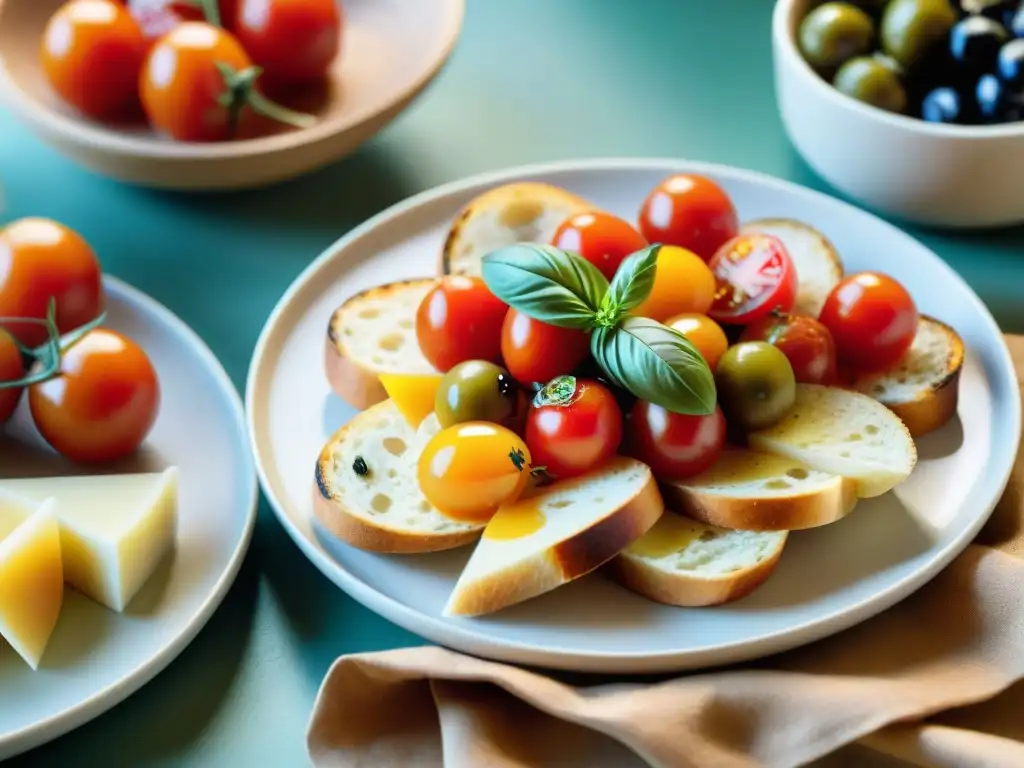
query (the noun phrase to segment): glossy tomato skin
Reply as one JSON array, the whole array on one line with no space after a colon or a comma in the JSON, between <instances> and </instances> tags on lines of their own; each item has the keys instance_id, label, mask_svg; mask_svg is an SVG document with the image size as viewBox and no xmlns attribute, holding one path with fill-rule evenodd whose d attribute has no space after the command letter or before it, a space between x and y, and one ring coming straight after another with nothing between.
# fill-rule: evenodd
<instances>
[{"instance_id":1,"label":"glossy tomato skin","mask_svg":"<svg viewBox=\"0 0 1024 768\"><path fill-rule=\"evenodd\" d=\"M493 295L482 280L475 277L447 276L440 279L433 289L425 296L417 310L416 331L420 349L428 361L441 372L446 372L459 363L471 360L497 361L501 355L502 329L508 307Z\"/></svg>"},{"instance_id":2,"label":"glossy tomato skin","mask_svg":"<svg viewBox=\"0 0 1024 768\"><path fill-rule=\"evenodd\" d=\"M708 263L715 275L717 283L714 303L707 314L720 324L747 325L773 312L789 312L795 304L798 286L796 269L782 241L773 236L758 233L737 236L723 244Z\"/></svg>"},{"instance_id":3,"label":"glossy tomato skin","mask_svg":"<svg viewBox=\"0 0 1024 768\"><path fill-rule=\"evenodd\" d=\"M113 461L131 454L142 444L156 421L160 402L160 387L157 374L148 356L135 342L110 329L95 329L87 333L64 352L59 376L29 387L28 399L32 417L40 433L53 448L70 460L82 463L100 463Z\"/></svg>"},{"instance_id":4,"label":"glossy tomato skin","mask_svg":"<svg viewBox=\"0 0 1024 768\"><path fill-rule=\"evenodd\" d=\"M525 439L530 449L534 465L545 467L548 474L557 479L563 479L583 474L595 468L616 454L622 439L622 412L614 396L606 387L594 380L565 377L566 381L574 383L567 401L562 404L540 404L537 398L527 413Z\"/></svg>"},{"instance_id":5,"label":"glossy tomato skin","mask_svg":"<svg viewBox=\"0 0 1024 768\"><path fill-rule=\"evenodd\" d=\"M761 319L746 327L740 337L740 341L766 341L779 349L789 360L797 382L828 385L835 383L837 376L836 353L834 341L828 328L816 319L808 315L778 313Z\"/></svg>"},{"instance_id":6,"label":"glossy tomato skin","mask_svg":"<svg viewBox=\"0 0 1024 768\"><path fill-rule=\"evenodd\" d=\"M147 45L139 25L125 7L110 0L72 0L57 10L48 22L41 39L41 59L43 70L50 85L64 101L91 118L105 120L126 117L138 104L138 79Z\"/></svg>"},{"instance_id":7,"label":"glossy tomato skin","mask_svg":"<svg viewBox=\"0 0 1024 768\"><path fill-rule=\"evenodd\" d=\"M26 375L21 353L12 336L4 330L0 330L0 382L10 382L22 379ZM2 388L0 392L0 425L6 422L13 414L18 404L23 390L19 388Z\"/></svg>"},{"instance_id":8,"label":"glossy tomato skin","mask_svg":"<svg viewBox=\"0 0 1024 768\"><path fill-rule=\"evenodd\" d=\"M552 244L560 249L577 253L595 265L609 281L613 278L620 264L626 257L647 246L648 242L635 228L621 218L602 212L587 212L572 216L560 225L552 239Z\"/></svg>"},{"instance_id":9,"label":"glossy tomato skin","mask_svg":"<svg viewBox=\"0 0 1024 768\"><path fill-rule=\"evenodd\" d=\"M503 323L501 343L501 354L507 369L515 379L524 384L545 383L559 375L570 373L589 355L589 336L582 330L564 328L541 322L513 309L509 309Z\"/></svg>"},{"instance_id":10,"label":"glossy tomato skin","mask_svg":"<svg viewBox=\"0 0 1024 768\"><path fill-rule=\"evenodd\" d=\"M684 313L666 320L665 325L680 332L698 349L708 366L713 372L716 368L719 361L728 348L729 342L724 330L713 320L705 315L693 313Z\"/></svg>"},{"instance_id":11,"label":"glossy tomato skin","mask_svg":"<svg viewBox=\"0 0 1024 768\"><path fill-rule=\"evenodd\" d=\"M912 297L900 283L886 275L873 272L864 272L846 276L829 294L819 316L821 323L827 327L833 336L839 367L860 373L884 370L898 363L911 345L916 334L919 314Z\"/></svg>"},{"instance_id":12,"label":"glossy tomato skin","mask_svg":"<svg viewBox=\"0 0 1024 768\"><path fill-rule=\"evenodd\" d=\"M168 33L181 23L188 21L208 21L202 8L198 5L178 0L127 0L126 4L130 12L138 23L145 38L151 43ZM221 25L230 30L233 25L237 0L219 0L218 7Z\"/></svg>"},{"instance_id":13,"label":"glossy tomato skin","mask_svg":"<svg viewBox=\"0 0 1024 768\"><path fill-rule=\"evenodd\" d=\"M103 309L104 303L100 265L93 250L79 234L62 224L44 218L24 218L13 222L0 231L0 317L45 318L51 297L55 301L58 330L63 334L75 329L96 318ZM47 331L43 326L18 323L7 327L25 346L36 347L48 339Z\"/></svg>"},{"instance_id":14,"label":"glossy tomato skin","mask_svg":"<svg viewBox=\"0 0 1024 768\"><path fill-rule=\"evenodd\" d=\"M334 0L239 0L234 19L234 32L255 63L263 68L268 79L276 84L304 82L323 77L338 54L342 38L344 18L341 4Z\"/></svg>"},{"instance_id":15,"label":"glossy tomato skin","mask_svg":"<svg viewBox=\"0 0 1024 768\"><path fill-rule=\"evenodd\" d=\"M665 179L649 193L642 206L639 219L640 231L649 242L678 246L689 250L708 261L721 245L737 234L739 225L737 214L731 200L721 187L709 179L694 174L676 174Z\"/></svg>"},{"instance_id":16,"label":"glossy tomato skin","mask_svg":"<svg viewBox=\"0 0 1024 768\"><path fill-rule=\"evenodd\" d=\"M627 420L625 446L628 454L649 465L656 478L663 481L681 480L702 473L714 463L726 441L726 421L722 411L718 406L712 414L700 416L678 414L646 401L640 400L634 405Z\"/></svg>"}]
</instances>

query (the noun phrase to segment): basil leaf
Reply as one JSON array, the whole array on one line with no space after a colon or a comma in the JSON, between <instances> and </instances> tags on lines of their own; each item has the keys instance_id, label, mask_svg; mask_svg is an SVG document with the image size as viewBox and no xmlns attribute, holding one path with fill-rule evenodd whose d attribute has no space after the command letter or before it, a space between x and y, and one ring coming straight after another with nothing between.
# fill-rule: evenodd
<instances>
[{"instance_id":1,"label":"basil leaf","mask_svg":"<svg viewBox=\"0 0 1024 768\"><path fill-rule=\"evenodd\" d=\"M677 413L691 415L707 415L714 411L717 400L714 378L706 362L691 342L679 332L647 318L626 317L618 327L597 329L591 338L591 351L597 363L612 382L626 389L637 397Z\"/></svg>"},{"instance_id":2,"label":"basil leaf","mask_svg":"<svg viewBox=\"0 0 1024 768\"><path fill-rule=\"evenodd\" d=\"M621 262L602 304L602 314L607 316L607 325L614 325L622 315L637 307L649 296L654 284L656 274L657 256L661 246L653 245L632 254Z\"/></svg>"},{"instance_id":3,"label":"basil leaf","mask_svg":"<svg viewBox=\"0 0 1024 768\"><path fill-rule=\"evenodd\" d=\"M517 310L537 320L561 327L584 329L592 329L603 298L608 289L608 282L596 267L579 255L541 244L523 243L497 249L482 258L482 277L487 286L496 297Z\"/></svg>"}]
</instances>

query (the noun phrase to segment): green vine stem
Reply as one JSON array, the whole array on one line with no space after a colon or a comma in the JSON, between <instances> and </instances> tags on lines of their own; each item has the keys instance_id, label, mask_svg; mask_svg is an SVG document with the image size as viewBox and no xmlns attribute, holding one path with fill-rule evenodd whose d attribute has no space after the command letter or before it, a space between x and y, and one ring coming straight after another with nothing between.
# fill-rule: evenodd
<instances>
[{"instance_id":1,"label":"green vine stem","mask_svg":"<svg viewBox=\"0 0 1024 768\"><path fill-rule=\"evenodd\" d=\"M220 16L219 4L218 0L175 0L178 4L183 5L201 10L206 21L213 26L223 27L223 21Z\"/></svg>"},{"instance_id":2,"label":"green vine stem","mask_svg":"<svg viewBox=\"0 0 1024 768\"><path fill-rule=\"evenodd\" d=\"M256 89L256 82L263 70L257 66L251 66L241 70L237 70L228 64L218 61L216 65L226 85L226 89L218 98L218 103L228 111L229 121L229 133L232 137L236 133L242 109L247 105L255 112L270 119L301 129L312 127L317 121L314 116L289 109L270 100Z\"/></svg>"}]
</instances>

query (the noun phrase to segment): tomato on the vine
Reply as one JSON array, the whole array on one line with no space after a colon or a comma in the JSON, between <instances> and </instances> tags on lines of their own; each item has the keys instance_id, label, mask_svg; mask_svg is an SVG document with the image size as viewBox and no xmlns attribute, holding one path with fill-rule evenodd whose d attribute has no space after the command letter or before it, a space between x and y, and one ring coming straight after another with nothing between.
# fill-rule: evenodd
<instances>
[{"instance_id":1,"label":"tomato on the vine","mask_svg":"<svg viewBox=\"0 0 1024 768\"><path fill-rule=\"evenodd\" d=\"M62 334L68 333L94 319L101 313L104 303L100 266L93 250L80 235L62 224L43 218L24 218L11 223L0 231L0 317L45 319L51 298L55 303L57 329ZM47 340L48 332L43 325L12 322L7 329L23 344L34 348Z\"/></svg>"},{"instance_id":2,"label":"tomato on the vine","mask_svg":"<svg viewBox=\"0 0 1024 768\"><path fill-rule=\"evenodd\" d=\"M796 271L791 258L781 240L773 236L762 234L746 234L731 239L716 252L709 263L717 281L715 300L707 315L719 322L738 325L748 324L774 311L789 312L796 301L798 284Z\"/></svg>"},{"instance_id":3,"label":"tomato on the vine","mask_svg":"<svg viewBox=\"0 0 1024 768\"><path fill-rule=\"evenodd\" d=\"M154 41L172 30L181 23L188 21L210 21L205 10L206 0L199 2L192 0L127 0L127 7L138 23L146 40ZM237 0L214 0L216 4L220 25L228 29L233 27Z\"/></svg>"},{"instance_id":4,"label":"tomato on the vine","mask_svg":"<svg viewBox=\"0 0 1024 768\"><path fill-rule=\"evenodd\" d=\"M790 361L797 383L832 384L837 376L835 343L828 328L816 319L808 315L773 313L746 327L740 337L740 341L766 341L779 349Z\"/></svg>"},{"instance_id":5,"label":"tomato on the vine","mask_svg":"<svg viewBox=\"0 0 1024 768\"><path fill-rule=\"evenodd\" d=\"M239 0L234 19L233 31L256 64L263 68L267 78L276 84L308 81L324 76L340 49L344 19L342 5L336 0Z\"/></svg>"},{"instance_id":6,"label":"tomato on the vine","mask_svg":"<svg viewBox=\"0 0 1024 768\"><path fill-rule=\"evenodd\" d=\"M459 363L470 360L498 361L501 352L503 323L509 307L491 293L481 278L462 276L445 276L426 295L418 307L416 319L416 334L421 351L428 361L440 371L445 372Z\"/></svg>"},{"instance_id":7,"label":"tomato on the vine","mask_svg":"<svg viewBox=\"0 0 1024 768\"><path fill-rule=\"evenodd\" d=\"M910 347L916 335L919 315L914 301L905 288L893 278L883 274L872 272L863 272L847 276L835 286L827 298L820 314L819 318L832 334L840 367L860 373L882 370L895 365Z\"/></svg>"},{"instance_id":8,"label":"tomato on the vine","mask_svg":"<svg viewBox=\"0 0 1024 768\"><path fill-rule=\"evenodd\" d=\"M693 313L684 313L666 320L664 324L684 335L698 350L713 373L717 366L718 362L725 353L729 345L728 339L723 329L713 320L706 315Z\"/></svg>"},{"instance_id":9,"label":"tomato on the vine","mask_svg":"<svg viewBox=\"0 0 1024 768\"><path fill-rule=\"evenodd\" d=\"M656 478L665 481L681 480L701 473L713 464L725 444L727 428L722 410L717 407L713 413L706 415L687 415L675 413L647 401L639 400L634 406L626 423L625 447L628 454L649 465Z\"/></svg>"},{"instance_id":10,"label":"tomato on the vine","mask_svg":"<svg viewBox=\"0 0 1024 768\"><path fill-rule=\"evenodd\" d=\"M536 396L527 415L525 435L526 442L531 451L534 463L556 479L562 479L586 473L611 458L618 450L622 435L622 412L613 394L603 385L593 380L579 379L573 376L560 376L547 384Z\"/></svg>"},{"instance_id":11,"label":"tomato on the vine","mask_svg":"<svg viewBox=\"0 0 1024 768\"><path fill-rule=\"evenodd\" d=\"M25 376L25 370L21 353L12 335L0 328L0 383L19 381ZM19 387L0 388L0 425L6 422L13 414L18 404L23 390Z\"/></svg>"},{"instance_id":12,"label":"tomato on the vine","mask_svg":"<svg viewBox=\"0 0 1024 768\"><path fill-rule=\"evenodd\" d=\"M708 261L720 246L737 234L739 226L737 214L730 198L720 186L706 177L690 174L676 174L665 179L649 193L642 206L639 219L640 231L649 242L680 246L689 250Z\"/></svg>"},{"instance_id":13,"label":"tomato on the vine","mask_svg":"<svg viewBox=\"0 0 1024 768\"><path fill-rule=\"evenodd\" d=\"M595 265L609 281L613 278L620 264L626 257L647 246L648 242L635 228L621 218L605 212L594 211L574 215L561 224L552 238L552 244L559 249L576 253Z\"/></svg>"},{"instance_id":14,"label":"tomato on the vine","mask_svg":"<svg viewBox=\"0 0 1024 768\"><path fill-rule=\"evenodd\" d=\"M50 85L63 100L89 117L100 120L126 117L138 103L138 78L146 50L146 43L139 25L126 8L111 0L72 0L57 10L49 20L43 33L41 44L41 58L43 70Z\"/></svg>"},{"instance_id":15,"label":"tomato on the vine","mask_svg":"<svg viewBox=\"0 0 1024 768\"><path fill-rule=\"evenodd\" d=\"M507 369L515 379L524 384L545 383L559 375L573 371L589 354L589 336L582 330L565 328L544 323L514 309L509 309L503 324L501 340L501 355Z\"/></svg>"},{"instance_id":16,"label":"tomato on the vine","mask_svg":"<svg viewBox=\"0 0 1024 768\"><path fill-rule=\"evenodd\" d=\"M92 329L63 351L58 375L28 387L28 401L34 423L45 440L62 455L73 461L87 463L112 461L133 453L143 442L155 423L160 401L160 388L157 374L147 354L134 342L121 334L109 329Z\"/></svg>"}]
</instances>

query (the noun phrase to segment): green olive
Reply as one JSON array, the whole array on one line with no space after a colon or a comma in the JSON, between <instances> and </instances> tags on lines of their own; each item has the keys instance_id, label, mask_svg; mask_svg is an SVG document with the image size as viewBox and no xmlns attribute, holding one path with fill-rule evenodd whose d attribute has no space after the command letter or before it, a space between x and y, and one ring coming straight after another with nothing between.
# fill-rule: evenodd
<instances>
[{"instance_id":1,"label":"green olive","mask_svg":"<svg viewBox=\"0 0 1024 768\"><path fill-rule=\"evenodd\" d=\"M946 44L949 32L959 19L949 0L890 0L882 16L880 37L883 50L903 67L908 68L924 60L930 52Z\"/></svg>"},{"instance_id":2,"label":"green olive","mask_svg":"<svg viewBox=\"0 0 1024 768\"><path fill-rule=\"evenodd\" d=\"M471 360L459 364L450 369L443 377L435 398L435 412L442 428L470 421L484 421L502 423L514 416L517 408L517 386L507 370L493 363L480 360Z\"/></svg>"},{"instance_id":3,"label":"green olive","mask_svg":"<svg viewBox=\"0 0 1024 768\"><path fill-rule=\"evenodd\" d=\"M907 104L907 95L897 73L873 55L851 59L840 68L835 77L834 84L839 91L853 98L884 110L897 113L903 112Z\"/></svg>"},{"instance_id":4,"label":"green olive","mask_svg":"<svg viewBox=\"0 0 1024 768\"><path fill-rule=\"evenodd\" d=\"M794 373L788 358L776 347L764 341L751 341L737 344L729 348L719 361L715 375L718 398L727 419L747 430L761 429L772 425L782 418L795 402L796 384Z\"/></svg>"},{"instance_id":5,"label":"green olive","mask_svg":"<svg viewBox=\"0 0 1024 768\"><path fill-rule=\"evenodd\" d=\"M804 57L811 66L820 71L832 71L849 59L867 53L871 50L874 38L874 25L871 18L862 10L847 2L828 2L814 9L803 19L798 32L799 45Z\"/></svg>"}]
</instances>

